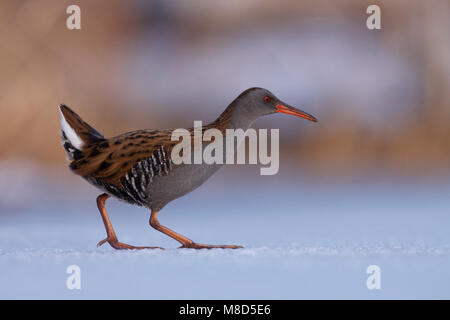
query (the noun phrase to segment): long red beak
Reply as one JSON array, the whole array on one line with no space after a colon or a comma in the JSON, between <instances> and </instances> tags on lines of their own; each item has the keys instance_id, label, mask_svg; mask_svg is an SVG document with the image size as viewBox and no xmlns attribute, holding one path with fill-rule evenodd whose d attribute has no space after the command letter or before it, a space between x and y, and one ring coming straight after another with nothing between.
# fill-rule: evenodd
<instances>
[{"instance_id":1,"label":"long red beak","mask_svg":"<svg viewBox=\"0 0 450 320\"><path fill-rule=\"evenodd\" d=\"M288 105L285 105L277 104L276 109L277 107L277 112L282 113L293 115L315 122L318 122L318 120L313 116L301 110L300 110Z\"/></svg>"}]
</instances>

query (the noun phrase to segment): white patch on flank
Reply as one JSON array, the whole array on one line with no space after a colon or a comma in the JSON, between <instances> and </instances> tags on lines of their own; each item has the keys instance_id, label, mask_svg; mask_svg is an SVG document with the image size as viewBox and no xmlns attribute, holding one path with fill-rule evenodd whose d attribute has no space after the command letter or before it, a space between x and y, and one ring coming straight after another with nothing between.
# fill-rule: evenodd
<instances>
[{"instance_id":1,"label":"white patch on flank","mask_svg":"<svg viewBox=\"0 0 450 320\"><path fill-rule=\"evenodd\" d=\"M65 118L63 114L60 109L61 121L60 121L62 129L63 130L66 136L69 141L76 149L81 150L82 147L84 143L74 130L68 123Z\"/></svg>"}]
</instances>

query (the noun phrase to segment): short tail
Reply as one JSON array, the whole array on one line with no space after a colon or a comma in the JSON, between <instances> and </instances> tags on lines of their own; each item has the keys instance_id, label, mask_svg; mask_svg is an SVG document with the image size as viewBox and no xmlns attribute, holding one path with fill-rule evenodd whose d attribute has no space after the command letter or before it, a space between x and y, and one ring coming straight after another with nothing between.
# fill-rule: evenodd
<instances>
[{"instance_id":1,"label":"short tail","mask_svg":"<svg viewBox=\"0 0 450 320\"><path fill-rule=\"evenodd\" d=\"M61 116L61 120L60 120L62 131L61 135L62 143L69 161L77 160L83 157L83 149L94 143L100 142L105 140L104 136L84 121L81 118L81 117L65 105L61 104L59 108Z\"/></svg>"}]
</instances>

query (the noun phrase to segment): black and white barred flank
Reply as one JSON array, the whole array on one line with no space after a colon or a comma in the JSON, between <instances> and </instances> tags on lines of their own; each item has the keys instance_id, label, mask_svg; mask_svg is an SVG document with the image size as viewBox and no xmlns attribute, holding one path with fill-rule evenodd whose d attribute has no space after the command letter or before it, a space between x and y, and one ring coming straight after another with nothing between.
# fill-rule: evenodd
<instances>
[{"instance_id":1,"label":"black and white barred flank","mask_svg":"<svg viewBox=\"0 0 450 320\"><path fill-rule=\"evenodd\" d=\"M160 176L167 175L172 168L171 160L167 157L163 146L162 146L154 152L151 157L149 157L138 162L128 171L122 179L119 187L104 182L96 178L89 178L90 182L104 190L108 193L116 197L129 203L141 206L147 206L151 203L151 199L148 198L148 186L152 183L154 176Z\"/></svg>"}]
</instances>

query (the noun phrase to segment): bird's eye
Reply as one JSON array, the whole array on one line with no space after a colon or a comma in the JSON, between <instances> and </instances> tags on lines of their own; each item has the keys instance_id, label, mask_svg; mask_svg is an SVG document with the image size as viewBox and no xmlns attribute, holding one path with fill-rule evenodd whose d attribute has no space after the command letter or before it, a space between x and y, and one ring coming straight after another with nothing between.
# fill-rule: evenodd
<instances>
[{"instance_id":1,"label":"bird's eye","mask_svg":"<svg viewBox=\"0 0 450 320\"><path fill-rule=\"evenodd\" d=\"M264 99L265 102L270 102L271 98L270 100L270 97L266 96Z\"/></svg>"}]
</instances>

